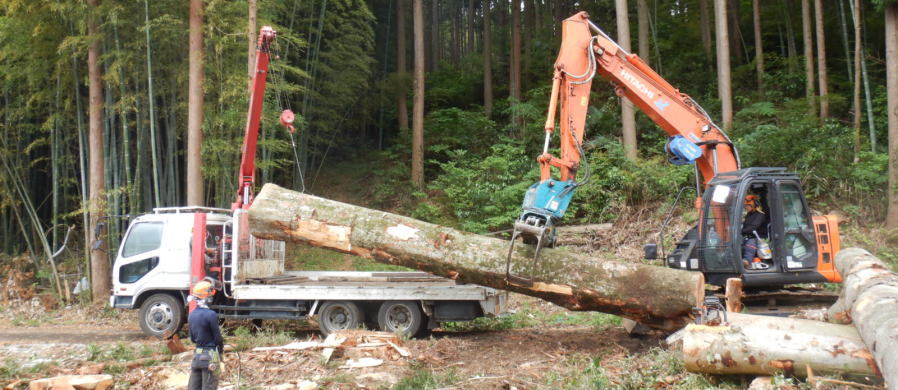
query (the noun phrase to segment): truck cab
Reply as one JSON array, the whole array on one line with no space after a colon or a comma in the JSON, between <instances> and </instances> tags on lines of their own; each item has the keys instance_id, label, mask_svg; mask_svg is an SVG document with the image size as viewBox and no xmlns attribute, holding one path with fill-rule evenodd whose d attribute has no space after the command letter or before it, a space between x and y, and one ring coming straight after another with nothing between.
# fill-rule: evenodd
<instances>
[{"instance_id":1,"label":"truck cab","mask_svg":"<svg viewBox=\"0 0 898 390\"><path fill-rule=\"evenodd\" d=\"M231 219L229 209L195 208L156 208L153 213L140 216L133 220L126 232L117 253L112 273L113 283L113 293L110 298L110 305L115 308L126 309L141 308L141 326L144 331L153 335L183 324L184 303L191 284L191 245L195 214L199 212L206 213L209 232L220 231Z\"/></svg>"}]
</instances>

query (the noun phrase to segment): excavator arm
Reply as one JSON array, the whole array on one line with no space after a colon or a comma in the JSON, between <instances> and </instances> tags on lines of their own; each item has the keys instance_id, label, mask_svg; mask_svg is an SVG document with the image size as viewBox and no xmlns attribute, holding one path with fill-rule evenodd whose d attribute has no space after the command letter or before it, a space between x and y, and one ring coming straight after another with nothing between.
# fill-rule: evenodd
<instances>
[{"instance_id":1,"label":"excavator arm","mask_svg":"<svg viewBox=\"0 0 898 390\"><path fill-rule=\"evenodd\" d=\"M552 89L545 129L545 140L542 154L537 159L540 165L540 181L530 187L524 197L522 215L515 221L508 258L510 259L518 236L526 242L536 244L531 270L535 268L541 246L554 244L556 223L562 218L577 187L584 183L575 181L584 153L582 147L592 79L598 75L615 85L617 94L624 96L645 113L670 136L666 149L672 163L679 165L694 163L706 187L717 173L737 170L741 167L738 154L729 138L711 119L705 110L689 96L673 87L636 55L627 52L589 20L586 12L581 12L563 21L561 49L555 63ZM557 122L559 129L559 157L548 153L551 139ZM509 261L506 267L506 279L511 283L530 284L533 280L514 276ZM560 171L558 179L552 179L552 166ZM583 180L589 180L587 170Z\"/></svg>"},{"instance_id":2,"label":"excavator arm","mask_svg":"<svg viewBox=\"0 0 898 390\"><path fill-rule=\"evenodd\" d=\"M561 50L555 64L555 76L546 127L547 136L554 129L556 99L560 100L562 109L560 118L561 158L553 160L545 153L537 159L541 161L551 161L550 165L559 166L555 160L579 162L579 155L571 152L569 145L581 143L587 110L592 78L597 74L614 85L618 94L625 97L638 107L671 137L667 150L674 164L696 163L705 187L718 172L734 171L740 168L739 156L728 137L712 120L705 110L687 94L680 92L654 71L638 56L627 52L588 19L586 12L581 12L563 21ZM543 165L541 181L547 179L548 166ZM562 181L566 174L562 167Z\"/></svg>"}]
</instances>

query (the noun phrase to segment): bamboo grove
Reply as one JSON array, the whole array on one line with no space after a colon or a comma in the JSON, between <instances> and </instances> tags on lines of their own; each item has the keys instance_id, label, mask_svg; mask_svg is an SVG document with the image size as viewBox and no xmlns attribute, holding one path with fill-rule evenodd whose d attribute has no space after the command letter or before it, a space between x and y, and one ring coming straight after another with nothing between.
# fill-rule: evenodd
<instances>
[{"instance_id":1,"label":"bamboo grove","mask_svg":"<svg viewBox=\"0 0 898 390\"><path fill-rule=\"evenodd\" d=\"M536 168L531 160L539 147L561 20L581 9L615 38L632 31L632 48L674 85L703 102L730 129L747 162L789 166L807 175L812 196L882 224L887 207L889 133L886 80L886 25L882 0L595 0L564 2L541 0L204 0L203 13L202 204L225 208L233 199L246 115L250 31L269 24L278 31L266 97L258 155L259 181L315 192L327 186L329 166L352 161L373 179L363 183L373 204L475 231L488 231L507 224ZM103 0L96 3L71 0L0 0L0 179L0 250L9 257L26 254L36 272L61 294L60 280L90 273L88 253L103 250L111 262L128 216L186 203L189 3L182 0ZM601 203L652 201L655 191L686 183L691 172L662 166L664 137L644 115L636 114L631 131L612 86L595 82L588 132L590 157L604 176L582 192ZM88 47L98 46L102 93L103 204L90 205ZM413 118L416 55L423 66L422 122ZM582 206L572 212L583 222L612 218L608 207ZM276 123L277 113L285 107L298 113L296 140ZM90 214L102 215L103 248L91 248ZM657 187L628 187L631 178L663 170L673 170L654 178ZM728 20L726 42L717 39L715 9ZM726 49L731 67L722 75L716 53ZM415 132L423 132L423 156L411 151ZM51 254L62 245L70 226L74 226L66 251L54 260ZM484 202L496 202L476 216L469 214ZM96 33L90 34L89 20L97 20ZM415 7L420 7L422 20L414 21ZM479 189L461 182L480 181Z\"/></svg>"}]
</instances>

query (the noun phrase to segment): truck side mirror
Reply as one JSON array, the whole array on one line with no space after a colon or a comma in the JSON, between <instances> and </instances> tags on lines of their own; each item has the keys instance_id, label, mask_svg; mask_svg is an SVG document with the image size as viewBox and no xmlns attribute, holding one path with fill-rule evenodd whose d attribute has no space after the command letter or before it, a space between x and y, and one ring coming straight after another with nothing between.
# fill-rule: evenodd
<instances>
[{"instance_id":1,"label":"truck side mirror","mask_svg":"<svg viewBox=\"0 0 898 390\"><path fill-rule=\"evenodd\" d=\"M658 254L657 245L652 243L649 243L644 245L644 258L648 260L654 260L658 258Z\"/></svg>"}]
</instances>

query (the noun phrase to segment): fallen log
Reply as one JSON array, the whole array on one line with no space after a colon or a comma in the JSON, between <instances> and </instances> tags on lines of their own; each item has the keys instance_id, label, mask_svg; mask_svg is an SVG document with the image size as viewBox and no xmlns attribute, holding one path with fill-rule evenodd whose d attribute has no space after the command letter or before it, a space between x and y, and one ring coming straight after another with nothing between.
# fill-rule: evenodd
<instances>
[{"instance_id":1,"label":"fallen log","mask_svg":"<svg viewBox=\"0 0 898 390\"><path fill-rule=\"evenodd\" d=\"M696 325L691 324L672 337L682 340L682 351L687 371L716 374L734 374L773 375L781 371L787 375L804 376L808 365L816 373L845 375L856 377L873 377L879 375L872 355L855 329L850 326L809 320L733 313L727 313L727 324L716 326Z\"/></svg>"},{"instance_id":2,"label":"fallen log","mask_svg":"<svg viewBox=\"0 0 898 390\"><path fill-rule=\"evenodd\" d=\"M440 226L393 214L359 207L285 189L267 183L254 201L249 213L250 227L256 237L305 243L373 259L379 262L404 266L425 271L462 282L481 285L537 297L575 311L600 311L625 317L659 329L674 330L684 325L693 307L700 304L704 297L704 279L702 274L639 264L606 261L563 249L542 249L539 264L532 268L533 246L520 244L515 246L512 261L512 274L523 276L535 275L532 286L507 281L505 273L509 242Z\"/></svg>"},{"instance_id":3,"label":"fallen log","mask_svg":"<svg viewBox=\"0 0 898 390\"><path fill-rule=\"evenodd\" d=\"M873 354L880 369L883 373L887 388L898 389L898 275L890 271L887 265L865 250L857 248L847 248L836 254L835 266L843 277L843 286L839 299L828 312L829 318L852 322Z\"/></svg>"}]
</instances>

